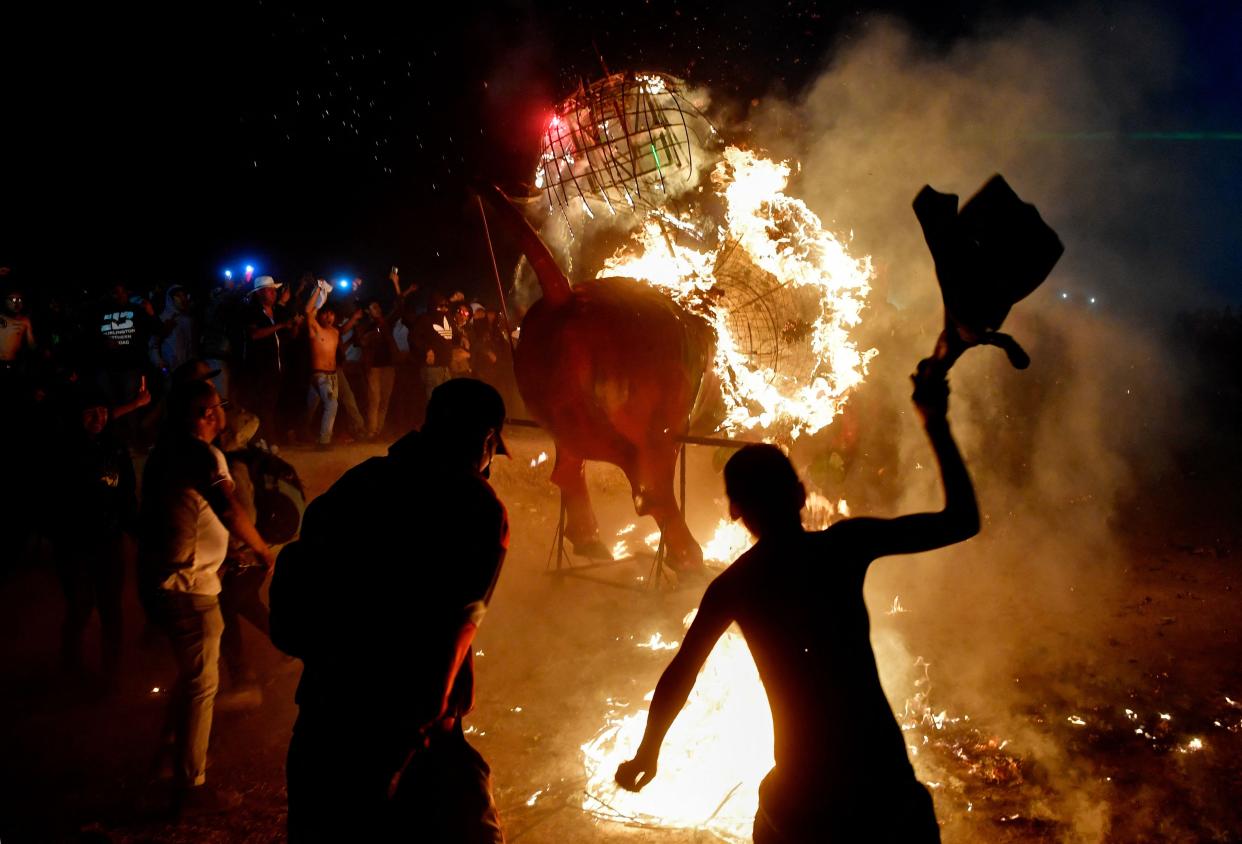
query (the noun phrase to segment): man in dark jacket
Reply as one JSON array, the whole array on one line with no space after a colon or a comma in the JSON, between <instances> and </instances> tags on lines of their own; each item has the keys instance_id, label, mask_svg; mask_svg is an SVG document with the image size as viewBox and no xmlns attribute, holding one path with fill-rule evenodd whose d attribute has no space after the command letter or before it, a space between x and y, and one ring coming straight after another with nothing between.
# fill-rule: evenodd
<instances>
[{"instance_id":1,"label":"man in dark jacket","mask_svg":"<svg viewBox=\"0 0 1242 844\"><path fill-rule=\"evenodd\" d=\"M497 391L477 380L459 379L443 384L432 393L425 426L395 442L385 457L372 458L348 472L307 509L300 539L283 550L270 592L272 638L277 647L304 660L304 670L296 698L300 711L287 757L290 841L401 840L496 842L504 840L492 798L488 765L464 738L461 721L474 702L471 642L494 589L508 543L507 513L486 480L494 454L507 454L501 435L505 409ZM341 524L390 526L376 531L341 531Z\"/></svg>"},{"instance_id":2,"label":"man in dark jacket","mask_svg":"<svg viewBox=\"0 0 1242 844\"><path fill-rule=\"evenodd\" d=\"M431 309L416 321L411 332L410 344L412 352L423 356L423 382L428 399L436 387L449 380L451 376L450 367L454 348L457 344L458 330L449 312L449 304L442 295L432 294Z\"/></svg>"}]
</instances>

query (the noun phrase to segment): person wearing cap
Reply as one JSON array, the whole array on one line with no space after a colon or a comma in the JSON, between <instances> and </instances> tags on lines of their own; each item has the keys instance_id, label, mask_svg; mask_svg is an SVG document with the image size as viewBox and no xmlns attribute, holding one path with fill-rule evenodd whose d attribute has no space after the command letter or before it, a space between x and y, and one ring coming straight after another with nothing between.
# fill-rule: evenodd
<instances>
[{"instance_id":1,"label":"person wearing cap","mask_svg":"<svg viewBox=\"0 0 1242 844\"><path fill-rule=\"evenodd\" d=\"M242 367L245 386L243 393L246 403L260 418L260 432L270 443L277 435L277 406L284 367L282 348L282 335L287 336L302 319L300 313L281 320L274 309L282 284L270 276L264 275L256 278L253 284Z\"/></svg>"},{"instance_id":2,"label":"person wearing cap","mask_svg":"<svg viewBox=\"0 0 1242 844\"><path fill-rule=\"evenodd\" d=\"M425 394L428 400L435 388L451 379L450 367L457 333L456 325L450 316L448 300L439 293L433 293L430 298L430 310L419 317L412 325L410 343L412 353L421 357L423 361L422 377Z\"/></svg>"},{"instance_id":3,"label":"person wearing cap","mask_svg":"<svg viewBox=\"0 0 1242 844\"><path fill-rule=\"evenodd\" d=\"M495 588L508 544L507 512L487 481L494 455L508 453L501 435L506 412L499 393L473 378L442 383L431 395L424 426L393 443L387 454L355 466L307 508L299 540L282 550L270 591L272 641L284 652L302 659L305 666L295 699L300 708L288 754L289 837L292 842L350 840L503 841L487 764L465 739L461 721L473 705L472 640ZM341 523L357 525L359 530L341 530Z\"/></svg>"}]
</instances>

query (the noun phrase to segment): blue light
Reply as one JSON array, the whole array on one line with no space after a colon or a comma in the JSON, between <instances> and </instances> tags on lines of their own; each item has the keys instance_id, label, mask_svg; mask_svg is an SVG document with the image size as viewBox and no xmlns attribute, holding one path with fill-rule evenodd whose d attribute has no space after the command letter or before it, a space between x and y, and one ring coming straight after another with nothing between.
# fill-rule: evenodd
<instances>
[{"instance_id":1,"label":"blue light","mask_svg":"<svg viewBox=\"0 0 1242 844\"><path fill-rule=\"evenodd\" d=\"M339 288L343 290L348 289L351 285L349 280L345 278L341 278L337 283Z\"/></svg>"},{"instance_id":2,"label":"blue light","mask_svg":"<svg viewBox=\"0 0 1242 844\"><path fill-rule=\"evenodd\" d=\"M233 276L231 269L225 269L223 273L225 278L231 280Z\"/></svg>"},{"instance_id":3,"label":"blue light","mask_svg":"<svg viewBox=\"0 0 1242 844\"><path fill-rule=\"evenodd\" d=\"M247 274L253 274L255 268L251 265L246 265L245 269Z\"/></svg>"}]
</instances>

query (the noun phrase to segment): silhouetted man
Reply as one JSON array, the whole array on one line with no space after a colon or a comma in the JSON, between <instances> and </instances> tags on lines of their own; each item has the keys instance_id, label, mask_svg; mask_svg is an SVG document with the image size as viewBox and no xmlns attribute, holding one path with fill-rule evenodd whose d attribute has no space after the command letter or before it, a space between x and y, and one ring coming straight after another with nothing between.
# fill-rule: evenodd
<instances>
[{"instance_id":1,"label":"silhouetted man","mask_svg":"<svg viewBox=\"0 0 1242 844\"><path fill-rule=\"evenodd\" d=\"M807 495L787 457L774 445L745 446L724 467L731 517L740 517L758 542L709 586L683 644L656 687L644 736L635 758L618 767L617 783L633 791L646 786L656 774L660 744L691 690L700 669L718 639L734 621L741 627L765 687L773 717L775 766L761 784L754 834L756 844L779 842L873 841L934 842L940 838L930 795L916 779L907 758L904 739L881 686L871 645L862 585L869 564L878 557L926 551L962 541L978 532L979 518L972 485L946 421L948 388L942 376L918 375L914 397L941 468L946 504L942 512L907 515L893 519L857 518L843 520L820 532L804 532L799 517Z\"/></svg>"},{"instance_id":2,"label":"silhouetted man","mask_svg":"<svg viewBox=\"0 0 1242 844\"><path fill-rule=\"evenodd\" d=\"M169 637L178 669L177 682L169 701L169 720L177 759L175 809L206 810L229 807L227 797L206 787L207 751L219 681L218 663L223 623L219 607L220 582L219 571L227 553L230 533L249 546L268 569L274 566L274 555L237 499L224 454L212 444L225 426L224 402L209 381L189 381L175 387L169 394L165 429L146 461L143 474L139 539L139 590L148 611Z\"/></svg>"},{"instance_id":3,"label":"silhouetted man","mask_svg":"<svg viewBox=\"0 0 1242 844\"><path fill-rule=\"evenodd\" d=\"M413 840L443 842L500 842L503 838L491 793L489 767L465 739L460 721L473 704L472 640L500 572L508 541L507 513L486 480L494 454L508 454L501 438L505 406L496 390L476 380L461 379L442 384L432 393L425 425L394 443L385 457L372 458L351 470L307 508L300 539L281 554L270 592L272 642L304 661L297 699L300 709L288 755L289 837L292 842Z\"/></svg>"}]
</instances>

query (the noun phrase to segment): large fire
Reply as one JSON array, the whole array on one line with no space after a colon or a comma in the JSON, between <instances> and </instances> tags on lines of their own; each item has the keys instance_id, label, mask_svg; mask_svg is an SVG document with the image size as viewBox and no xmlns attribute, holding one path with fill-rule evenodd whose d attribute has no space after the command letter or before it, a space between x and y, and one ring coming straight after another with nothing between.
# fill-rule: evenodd
<instances>
[{"instance_id":1,"label":"large fire","mask_svg":"<svg viewBox=\"0 0 1242 844\"><path fill-rule=\"evenodd\" d=\"M723 389L726 414L722 429L729 432L766 431L781 425L791 437L818 432L840 413L850 390L862 382L874 350L860 351L849 332L859 324L869 289L870 259L854 259L840 240L824 228L819 218L800 200L785 193L791 173L790 164L766 159L751 151L728 146L711 174L712 186L725 205L724 221L714 238L676 237L679 232L696 233L703 223L657 209L648 212L633 240L611 257L597 275L634 277L666 291L672 298L709 320L717 335L715 368ZM782 345L781 355L757 355L753 338L739 338L739 318L756 305L774 307L778 302L761 303L777 290L809 300L813 311L804 322L791 313L766 342ZM757 290L753 283L736 284L740 265L749 277L766 276L770 284ZM712 240L719 245L709 249L702 243ZM807 354L790 354L805 347Z\"/></svg>"},{"instance_id":2,"label":"large fire","mask_svg":"<svg viewBox=\"0 0 1242 844\"><path fill-rule=\"evenodd\" d=\"M645 729L647 712L610 700L612 707L605 726L582 748L587 779L583 808L601 818L640 825L705 830L727 841L747 841L757 808L759 783L773 765L773 733L769 705L751 655L740 630L734 626L719 640L700 673L690 697L666 737L660 757L659 779L638 794L620 790L613 779L618 765L634 755ZM753 539L739 521L721 520L712 538L704 546L704 558L709 564L728 566L753 544ZM844 499L835 504L817 493L811 493L802 519L806 529L823 529L848 508ZM673 650L679 642L666 642L658 632L637 646L655 651ZM686 628L694 618L693 611L682 620ZM629 535L635 527L629 524L620 533Z\"/></svg>"},{"instance_id":3,"label":"large fire","mask_svg":"<svg viewBox=\"0 0 1242 844\"><path fill-rule=\"evenodd\" d=\"M870 258L854 258L803 201L787 194L792 166L737 147L727 147L708 161L713 203L685 199L698 181L690 129L677 81L656 76L619 74L579 90L562 105L548 127L535 181L567 221L633 213L635 233L598 271L597 277L625 276L647 282L711 324L717 337L714 368L723 398L722 433L793 439L820 431L841 413L850 391L863 381L874 350L860 350L850 332L859 325L870 288ZM658 781L637 795L619 790L612 779L619 763L631 757L645 729L646 709L612 700L606 726L583 749L588 780L584 808L604 818L653 826L705 829L727 840L747 840L757 806L759 782L773 764L771 715L753 660L738 629L724 634L703 668L690 699L665 740ZM727 566L749 547L752 540L740 523L722 520L703 549L708 565ZM632 525L620 530L612 555L620 559L659 545L658 533L637 540ZM813 495L807 510L808 528L822 528L849 507ZM655 633L638 644L658 653L678 646Z\"/></svg>"},{"instance_id":4,"label":"large fire","mask_svg":"<svg viewBox=\"0 0 1242 844\"><path fill-rule=\"evenodd\" d=\"M658 779L639 794L621 790L613 780L618 764L634 756L646 723L646 711L613 711L605 727L582 748L588 781L583 809L610 820L655 826L709 830L728 840L747 840L757 806L759 782L773 765L773 731L768 702L749 651L739 631L732 627L719 641L702 670L687 704L667 735L661 755Z\"/></svg>"}]
</instances>

